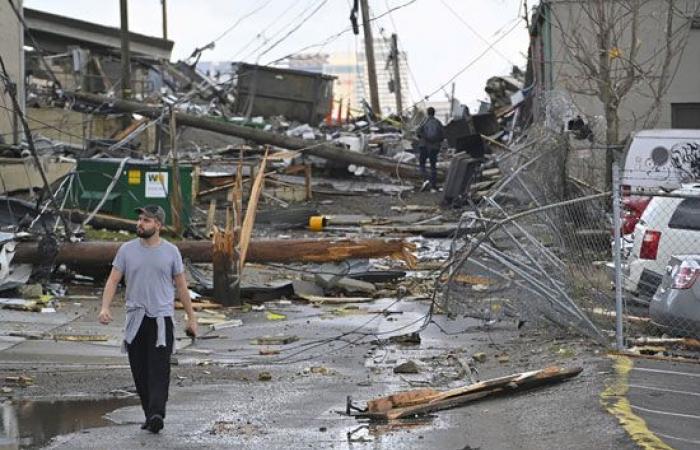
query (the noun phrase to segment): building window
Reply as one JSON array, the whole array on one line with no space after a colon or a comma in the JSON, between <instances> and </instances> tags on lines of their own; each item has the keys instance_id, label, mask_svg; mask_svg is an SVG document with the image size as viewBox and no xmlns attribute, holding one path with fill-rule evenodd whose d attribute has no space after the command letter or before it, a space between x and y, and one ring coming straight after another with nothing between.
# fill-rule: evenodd
<instances>
[{"instance_id":1,"label":"building window","mask_svg":"<svg viewBox=\"0 0 700 450\"><path fill-rule=\"evenodd\" d=\"M671 128L690 129L700 129L700 103L673 103L671 106L671 111L672 115L671 120Z\"/></svg>"}]
</instances>

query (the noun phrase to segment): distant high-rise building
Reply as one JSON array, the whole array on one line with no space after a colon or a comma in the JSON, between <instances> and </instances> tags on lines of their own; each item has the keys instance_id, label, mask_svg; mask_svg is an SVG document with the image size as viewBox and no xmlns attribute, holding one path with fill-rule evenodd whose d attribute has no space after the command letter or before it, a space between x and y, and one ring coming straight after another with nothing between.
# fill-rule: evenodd
<instances>
[{"instance_id":1,"label":"distant high-rise building","mask_svg":"<svg viewBox=\"0 0 700 450\"><path fill-rule=\"evenodd\" d=\"M324 74L337 76L334 86L334 115L342 103L342 113L344 117L347 113L347 105L350 104L352 115L356 116L364 114L362 103L363 98L369 103L369 85L364 50L356 52L335 52L327 54L305 54L297 55L287 58L284 64L291 69L306 70L316 72L322 71ZM395 95L390 89L390 82L394 78L393 66L390 61L391 45L390 40L380 37L374 41L379 97L382 116L396 111ZM403 108L410 107L410 94L408 80L408 65L405 52L400 52L399 59L399 67L401 82Z\"/></svg>"},{"instance_id":2,"label":"distant high-rise building","mask_svg":"<svg viewBox=\"0 0 700 450\"><path fill-rule=\"evenodd\" d=\"M393 64L391 60L391 39L379 36L374 38L374 51L378 88L380 106L382 110L382 114L393 113L397 112L395 95L390 88L390 84L393 80L394 76ZM409 73L406 53L399 51L399 70L401 81L402 104L404 109L410 107L410 95L408 79ZM369 86L366 70L363 70L365 86ZM361 60L365 61L364 50L358 54ZM366 97L369 103L369 87L367 87L367 93ZM364 42L361 48L364 48Z\"/></svg>"}]
</instances>

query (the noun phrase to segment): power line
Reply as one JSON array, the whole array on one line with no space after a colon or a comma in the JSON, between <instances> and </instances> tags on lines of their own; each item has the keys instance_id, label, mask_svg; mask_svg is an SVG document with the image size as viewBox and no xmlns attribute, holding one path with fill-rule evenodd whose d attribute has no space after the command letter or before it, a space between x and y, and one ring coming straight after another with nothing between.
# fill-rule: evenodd
<instances>
[{"instance_id":1,"label":"power line","mask_svg":"<svg viewBox=\"0 0 700 450\"><path fill-rule=\"evenodd\" d=\"M400 40L399 43L399 50L404 56L404 61L408 70L409 75L419 97L419 99L423 97L419 86L410 65L407 57L407 53L404 49ZM389 13L389 18L395 33L400 36L396 22L394 20L393 14ZM388 0L385 0L386 9L390 9L388 2ZM411 95L411 101L415 101L413 95Z\"/></svg>"},{"instance_id":2,"label":"power line","mask_svg":"<svg viewBox=\"0 0 700 450\"><path fill-rule=\"evenodd\" d=\"M285 9L269 23L262 29L270 29L295 6L299 3L297 2L291 2L289 6ZM262 36L262 33L259 33L254 36L240 49L234 54L231 60L235 60L237 56L245 51L258 39Z\"/></svg>"},{"instance_id":3,"label":"power line","mask_svg":"<svg viewBox=\"0 0 700 450\"><path fill-rule=\"evenodd\" d=\"M285 32L288 28L292 26L302 17L309 11L314 7L316 0L310 0L302 10L291 19L287 21L284 25L273 33L268 37L265 37L264 32L262 33L263 41L252 50L246 54L240 59L247 60L252 57L267 45L273 39Z\"/></svg>"},{"instance_id":4,"label":"power line","mask_svg":"<svg viewBox=\"0 0 700 450\"><path fill-rule=\"evenodd\" d=\"M328 0L323 0L309 15L304 18L300 24L291 30L281 38L257 56L256 61L257 61L263 56L268 53L278 45L298 30L312 17L326 4Z\"/></svg>"},{"instance_id":5,"label":"power line","mask_svg":"<svg viewBox=\"0 0 700 450\"><path fill-rule=\"evenodd\" d=\"M518 27L520 24L516 22L510 29L501 36L491 43L483 52L478 55L467 64L463 67L454 75L448 80L432 92L425 97L428 98L444 89L444 88L477 62L490 51L491 51L496 44L502 40Z\"/></svg>"},{"instance_id":6,"label":"power line","mask_svg":"<svg viewBox=\"0 0 700 450\"><path fill-rule=\"evenodd\" d=\"M458 13L444 0L440 0L443 5L463 24L477 37L484 43L488 44L488 41L483 37ZM497 49L493 48L494 52L500 56L513 66L517 65L511 60Z\"/></svg>"},{"instance_id":7,"label":"power line","mask_svg":"<svg viewBox=\"0 0 700 450\"><path fill-rule=\"evenodd\" d=\"M302 48L275 60L268 62L267 65L271 65L312 48L322 47L334 41L343 35L353 30L351 26L335 34L328 36L318 43L309 45ZM416 2L418 0L410 0L402 4L392 8L378 16L369 19L370 22L377 20L387 15L396 10L404 8Z\"/></svg>"},{"instance_id":8,"label":"power line","mask_svg":"<svg viewBox=\"0 0 700 450\"><path fill-rule=\"evenodd\" d=\"M242 22L246 19L255 14L266 7L272 0L267 0L266 2L242 16L235 22L214 39L210 43L215 43L224 37L238 26Z\"/></svg>"}]
</instances>

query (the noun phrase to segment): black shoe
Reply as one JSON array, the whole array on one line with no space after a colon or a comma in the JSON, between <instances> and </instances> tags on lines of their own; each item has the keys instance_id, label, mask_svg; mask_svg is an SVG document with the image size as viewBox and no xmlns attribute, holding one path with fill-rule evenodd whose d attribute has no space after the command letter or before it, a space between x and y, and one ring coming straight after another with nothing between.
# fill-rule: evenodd
<instances>
[{"instance_id":1,"label":"black shoe","mask_svg":"<svg viewBox=\"0 0 700 450\"><path fill-rule=\"evenodd\" d=\"M147 419L140 427L141 430L145 430L149 427L148 426L149 423Z\"/></svg>"},{"instance_id":2,"label":"black shoe","mask_svg":"<svg viewBox=\"0 0 700 450\"><path fill-rule=\"evenodd\" d=\"M164 425L162 416L161 416L157 414L150 417L147 423L147 429L152 433L157 434L162 429Z\"/></svg>"}]
</instances>

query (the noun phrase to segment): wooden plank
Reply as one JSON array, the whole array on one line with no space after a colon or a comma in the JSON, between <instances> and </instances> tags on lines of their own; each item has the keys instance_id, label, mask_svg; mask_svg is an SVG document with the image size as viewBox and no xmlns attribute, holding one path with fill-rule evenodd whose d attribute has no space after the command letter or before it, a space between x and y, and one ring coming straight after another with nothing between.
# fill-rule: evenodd
<instances>
[{"instance_id":1,"label":"wooden plank","mask_svg":"<svg viewBox=\"0 0 700 450\"><path fill-rule=\"evenodd\" d=\"M296 296L312 303L331 304L359 303L373 302L376 299L369 297L326 297L310 295L303 294L299 294Z\"/></svg>"},{"instance_id":2,"label":"wooden plank","mask_svg":"<svg viewBox=\"0 0 700 450\"><path fill-rule=\"evenodd\" d=\"M239 243L240 252L239 261L239 269L238 273L241 274L246 261L249 246L256 214L258 203L263 186L268 153L267 150L260 164L251 192L245 217L241 229Z\"/></svg>"},{"instance_id":3,"label":"wooden plank","mask_svg":"<svg viewBox=\"0 0 700 450\"><path fill-rule=\"evenodd\" d=\"M450 390L433 394L426 391L410 391L406 393L393 394L399 401L398 405L402 405L402 401L416 404L409 406L398 406L393 403L392 396L384 397L367 402L368 410L364 416L377 419L391 420L410 416L419 415L468 403L481 398L510 390L525 389L556 382L576 376L581 372L582 368L565 369L556 367L549 367L544 369L516 374L484 381Z\"/></svg>"},{"instance_id":4,"label":"wooden plank","mask_svg":"<svg viewBox=\"0 0 700 450\"><path fill-rule=\"evenodd\" d=\"M208 210L206 223L205 234L206 236L210 236L214 224L216 208L216 203L217 203L216 199L211 199Z\"/></svg>"}]
</instances>

